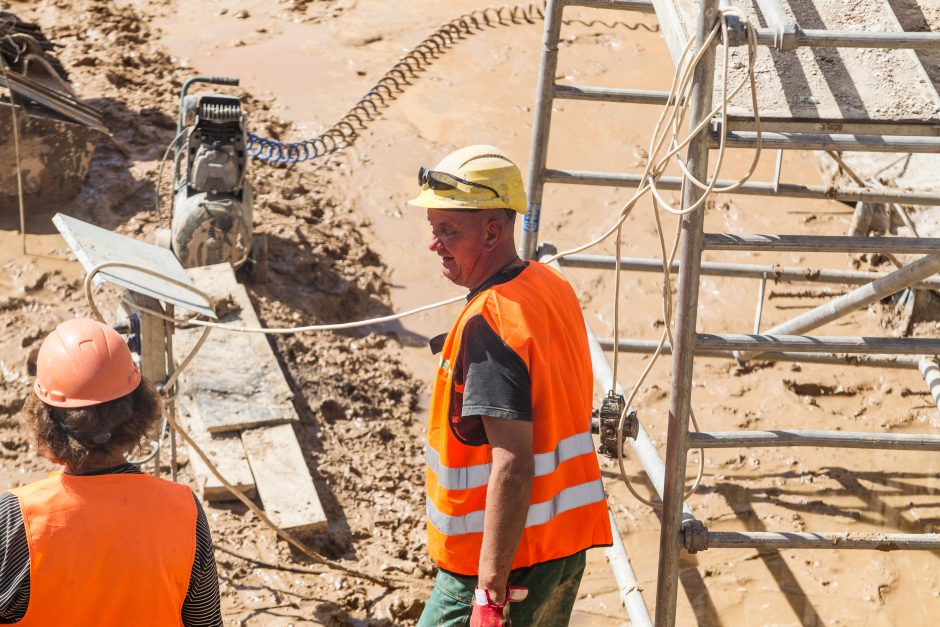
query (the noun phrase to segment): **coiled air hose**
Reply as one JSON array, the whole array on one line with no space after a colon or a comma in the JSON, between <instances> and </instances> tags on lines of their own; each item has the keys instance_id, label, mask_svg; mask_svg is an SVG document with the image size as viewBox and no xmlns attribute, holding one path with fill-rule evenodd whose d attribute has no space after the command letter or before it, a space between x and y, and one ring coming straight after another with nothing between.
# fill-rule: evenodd
<instances>
[{"instance_id":1,"label":"coiled air hose","mask_svg":"<svg viewBox=\"0 0 940 627\"><path fill-rule=\"evenodd\" d=\"M476 10L453 19L437 29L395 63L371 89L338 121L322 134L311 139L292 142L284 142L261 137L251 132L247 133L247 151L250 156L267 163L288 164L314 160L336 152L351 145L362 130L396 99L420 72L427 69L442 53L451 48L462 39L490 28L509 25L532 24L544 19L545 1L526 4L509 5ZM564 24L579 24L589 27L600 25L609 29L623 27L632 30L643 28L650 32L658 31L659 26L642 23L632 24L620 21L586 20L567 19Z\"/></svg>"}]
</instances>

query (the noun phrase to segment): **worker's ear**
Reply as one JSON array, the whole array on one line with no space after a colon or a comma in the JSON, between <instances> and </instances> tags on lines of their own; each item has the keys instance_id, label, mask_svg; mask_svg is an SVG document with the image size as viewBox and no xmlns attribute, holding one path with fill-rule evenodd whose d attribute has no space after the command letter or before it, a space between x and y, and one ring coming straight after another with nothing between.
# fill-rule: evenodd
<instances>
[{"instance_id":1,"label":"worker's ear","mask_svg":"<svg viewBox=\"0 0 940 627\"><path fill-rule=\"evenodd\" d=\"M505 230L505 226L502 221L495 217L491 217L487 219L486 226L486 236L484 246L487 248L494 248L502 241Z\"/></svg>"}]
</instances>

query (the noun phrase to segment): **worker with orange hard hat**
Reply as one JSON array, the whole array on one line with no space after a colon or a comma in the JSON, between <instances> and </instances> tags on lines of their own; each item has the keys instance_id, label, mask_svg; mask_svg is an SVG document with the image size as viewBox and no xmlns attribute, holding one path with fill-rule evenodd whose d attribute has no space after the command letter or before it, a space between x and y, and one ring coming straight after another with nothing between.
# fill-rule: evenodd
<instances>
[{"instance_id":1,"label":"worker with orange hard hat","mask_svg":"<svg viewBox=\"0 0 940 627\"><path fill-rule=\"evenodd\" d=\"M578 299L564 277L547 265L518 258L514 241L514 217L528 211L520 170L503 151L483 144L456 150L431 170L419 170L420 194L409 203L426 209L431 228L430 250L439 256L443 276L468 290L467 303L448 334L431 339L432 350L441 354L429 409L426 483L429 551L440 571L419 623L421 627L494 627L505 625L550 627L567 625L585 566L586 549L612 544L605 494L590 427L593 393L593 378L586 329Z\"/></svg>"},{"instance_id":2,"label":"worker with orange hard hat","mask_svg":"<svg viewBox=\"0 0 940 627\"><path fill-rule=\"evenodd\" d=\"M216 565L207 520L198 500L187 486L146 475L125 457L153 430L160 416L159 400L150 383L143 379L126 343L112 327L90 319L74 319L61 323L43 342L38 353L36 382L24 405L23 420L32 445L42 456L63 468L44 479L0 494L0 623L43 626L222 626Z\"/></svg>"}]
</instances>

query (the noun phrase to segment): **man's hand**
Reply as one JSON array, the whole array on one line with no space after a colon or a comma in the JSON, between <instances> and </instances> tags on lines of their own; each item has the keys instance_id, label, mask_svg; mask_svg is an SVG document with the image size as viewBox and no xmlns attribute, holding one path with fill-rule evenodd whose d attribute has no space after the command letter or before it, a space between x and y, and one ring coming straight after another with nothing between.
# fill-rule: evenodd
<instances>
[{"instance_id":1,"label":"man's hand","mask_svg":"<svg viewBox=\"0 0 940 627\"><path fill-rule=\"evenodd\" d=\"M524 529L530 502L534 462L532 450L532 422L483 416L483 422L492 453L492 468L488 484L484 522L484 528L479 567L478 587L489 592L489 599L496 605L505 605L509 573Z\"/></svg>"}]
</instances>

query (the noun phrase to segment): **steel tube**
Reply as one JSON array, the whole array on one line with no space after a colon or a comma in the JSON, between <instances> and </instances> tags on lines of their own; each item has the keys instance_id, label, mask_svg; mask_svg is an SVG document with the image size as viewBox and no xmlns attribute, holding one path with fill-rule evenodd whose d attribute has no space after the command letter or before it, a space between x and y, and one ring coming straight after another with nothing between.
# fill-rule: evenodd
<instances>
[{"instance_id":1,"label":"steel tube","mask_svg":"<svg viewBox=\"0 0 940 627\"><path fill-rule=\"evenodd\" d=\"M905 434L808 430L771 430L759 431L694 432L690 434L690 446L698 448L739 448L776 447L815 447L915 451L940 451L940 436L923 434Z\"/></svg>"},{"instance_id":2,"label":"steel tube","mask_svg":"<svg viewBox=\"0 0 940 627\"><path fill-rule=\"evenodd\" d=\"M897 121L889 120L826 118L765 118L761 116L761 124L763 131L783 133L816 133L850 135L935 136L940 135L940 124L935 120L922 120ZM755 123L752 116L729 115L725 127L726 131L755 131Z\"/></svg>"},{"instance_id":3,"label":"steel tube","mask_svg":"<svg viewBox=\"0 0 940 627\"><path fill-rule=\"evenodd\" d=\"M640 590L638 581L629 559L613 514L608 510L609 518L612 531L612 546L605 549L605 554L612 568L619 590L620 599L630 618L631 625L639 627L652 627L652 621Z\"/></svg>"},{"instance_id":4,"label":"steel tube","mask_svg":"<svg viewBox=\"0 0 940 627\"><path fill-rule=\"evenodd\" d=\"M682 270L679 274L675 324L675 355L673 361L665 465L665 477L658 571L655 621L657 627L671 627L675 625L682 536L682 509L684 498L690 414L699 285L699 271L703 253L704 208L682 215L680 247L678 259ZM694 49L703 51L703 56L694 71L689 99L689 124L693 129L707 116L712 103L716 49L714 44L703 50L706 39L718 16L718 0L704 0L700 3ZM689 140L686 162L691 175L703 181L708 175L708 130L704 129ZM696 204L702 196L703 191L691 183L683 189L682 207L686 209Z\"/></svg>"},{"instance_id":5,"label":"steel tube","mask_svg":"<svg viewBox=\"0 0 940 627\"><path fill-rule=\"evenodd\" d=\"M770 183L748 182L729 193L735 195L752 195L874 203L898 203L909 205L940 206L940 194L917 192L907 192L882 188L865 189L841 187L808 186L792 184L780 184L776 186ZM637 174L629 174L552 169L546 169L544 173L544 183L592 185L618 187L639 187L642 177ZM676 176L664 176L657 181L657 186L661 189L669 191L677 191L681 189L681 178ZM732 185L735 181L728 179L719 179L717 184L720 188Z\"/></svg>"},{"instance_id":6,"label":"steel tube","mask_svg":"<svg viewBox=\"0 0 940 627\"><path fill-rule=\"evenodd\" d=\"M884 355L808 353L770 351L761 353L760 360L765 361L775 361L809 363L903 369L913 369L918 367L919 358L906 355ZM644 354L652 354L658 345L658 340L622 339L619 342L619 351L624 352ZM710 350L697 347L694 355L701 357L736 359L733 352L728 350ZM597 340L604 351L610 351L613 347L613 338L601 338ZM663 348L663 354L671 354L671 346L667 343Z\"/></svg>"},{"instance_id":7,"label":"steel tube","mask_svg":"<svg viewBox=\"0 0 940 627\"><path fill-rule=\"evenodd\" d=\"M555 84L555 98L560 99L621 103L646 104L664 106L673 100L668 92L636 89L623 89L586 86L576 86Z\"/></svg>"},{"instance_id":8,"label":"steel tube","mask_svg":"<svg viewBox=\"0 0 940 627\"><path fill-rule=\"evenodd\" d=\"M936 357L932 356L923 356L918 361L918 368L924 379L930 393L939 410L940 408L940 369Z\"/></svg>"},{"instance_id":9,"label":"steel tube","mask_svg":"<svg viewBox=\"0 0 940 627\"><path fill-rule=\"evenodd\" d=\"M784 133L764 132L761 136L761 145L763 149L835 151L889 152L910 153L933 153L940 152L940 137L861 135L802 133ZM731 148L754 149L757 145L757 136L756 132L740 131L726 132L725 145ZM720 142L720 134L711 133L711 146L716 149Z\"/></svg>"},{"instance_id":10,"label":"steel tube","mask_svg":"<svg viewBox=\"0 0 940 627\"><path fill-rule=\"evenodd\" d=\"M828 353L828 352L920 355L927 354L940 354L940 339L926 338L903 338L836 336L763 335L726 334L698 334L696 348L728 351L758 351L788 349L795 352Z\"/></svg>"},{"instance_id":11,"label":"steel tube","mask_svg":"<svg viewBox=\"0 0 940 627\"><path fill-rule=\"evenodd\" d=\"M701 275L741 278L751 278L760 279L765 276L769 279L778 282L796 282L864 285L887 275L882 273L848 270L836 270L778 266L774 265L742 264L711 262L702 262ZM611 256L577 254L564 257L559 260L563 267L598 269L613 269L615 265L615 258ZM661 259L645 258L621 257L621 270L662 274L663 266ZM910 286L915 289L930 290L940 290L940 276L923 280ZM671 273L677 273L679 268L677 261L671 265Z\"/></svg>"},{"instance_id":12,"label":"steel tube","mask_svg":"<svg viewBox=\"0 0 940 627\"><path fill-rule=\"evenodd\" d=\"M629 11L654 14L655 12L652 2L648 0L565 0L564 4L570 6L579 6L598 9L605 9Z\"/></svg>"},{"instance_id":13,"label":"steel tube","mask_svg":"<svg viewBox=\"0 0 940 627\"><path fill-rule=\"evenodd\" d=\"M540 70L536 92L536 99L526 192L528 201L527 212L523 221L522 236L519 254L524 259L535 259L537 252L540 214L544 183L544 175L547 157L549 132L551 124L552 105L558 54L558 44L562 22L562 14L565 4L565 0L548 0L545 12L545 28L540 63Z\"/></svg>"},{"instance_id":14,"label":"steel tube","mask_svg":"<svg viewBox=\"0 0 940 627\"><path fill-rule=\"evenodd\" d=\"M746 251L813 252L880 253L927 254L940 252L940 238L888 237L816 236L788 235L738 234L707 233L705 237L706 250Z\"/></svg>"},{"instance_id":15,"label":"steel tube","mask_svg":"<svg viewBox=\"0 0 940 627\"><path fill-rule=\"evenodd\" d=\"M859 287L845 294L765 331L765 335L800 335L836 320L893 294L915 283L932 276L940 271L940 253L923 257L870 283ZM743 353L736 356L741 360L754 358L755 353Z\"/></svg>"},{"instance_id":16,"label":"steel tube","mask_svg":"<svg viewBox=\"0 0 940 627\"><path fill-rule=\"evenodd\" d=\"M816 29L800 30L796 33L796 46L801 47L836 48L866 48L932 50L940 49L940 34L933 32L879 32L857 31L836 31ZM769 28L757 28L756 33L758 45L775 46L775 32Z\"/></svg>"},{"instance_id":17,"label":"steel tube","mask_svg":"<svg viewBox=\"0 0 940 627\"><path fill-rule=\"evenodd\" d=\"M940 534L890 534L861 532L847 533L779 532L708 532L708 548L804 549L854 549L888 551L901 550L924 550L935 551L940 550Z\"/></svg>"}]
</instances>

